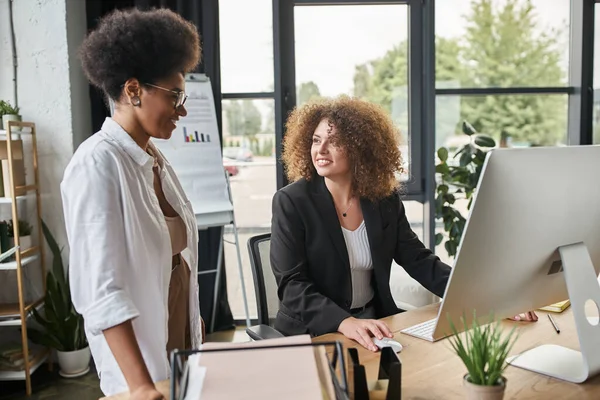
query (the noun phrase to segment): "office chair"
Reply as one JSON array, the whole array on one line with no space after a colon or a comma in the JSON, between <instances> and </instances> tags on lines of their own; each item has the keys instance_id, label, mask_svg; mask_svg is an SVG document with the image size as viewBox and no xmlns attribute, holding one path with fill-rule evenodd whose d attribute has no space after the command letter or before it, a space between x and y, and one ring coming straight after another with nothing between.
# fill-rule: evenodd
<instances>
[{"instance_id":1,"label":"office chair","mask_svg":"<svg viewBox=\"0 0 600 400\"><path fill-rule=\"evenodd\" d=\"M248 240L248 247L255 290L258 315L258 325L247 327L246 332L252 340L271 339L285 336L270 326L270 321L275 318L279 307L279 299L277 295L277 285L270 264L270 243L271 233L254 236Z\"/></svg>"}]
</instances>

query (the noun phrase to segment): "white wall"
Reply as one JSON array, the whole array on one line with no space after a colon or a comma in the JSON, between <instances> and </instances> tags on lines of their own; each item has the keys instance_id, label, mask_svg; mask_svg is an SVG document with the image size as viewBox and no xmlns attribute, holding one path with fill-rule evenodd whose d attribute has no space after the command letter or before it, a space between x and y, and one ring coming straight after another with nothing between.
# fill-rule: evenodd
<instances>
[{"instance_id":1,"label":"white wall","mask_svg":"<svg viewBox=\"0 0 600 400\"><path fill-rule=\"evenodd\" d=\"M9 15L9 8L8 6L9 0L0 0L0 99L8 100L12 102L14 101L12 83L12 56L10 42Z\"/></svg>"},{"instance_id":2,"label":"white wall","mask_svg":"<svg viewBox=\"0 0 600 400\"><path fill-rule=\"evenodd\" d=\"M38 143L38 157L42 198L42 215L60 245L67 245L59 187L65 168L78 144L92 133L88 88L76 56L77 49L86 32L85 0L18 0L13 2L13 14L18 62L18 101L23 120L36 123ZM0 0L0 98L14 102L12 83L12 59L8 18L9 0ZM62 257L66 259L68 252L66 247Z\"/></svg>"}]
</instances>

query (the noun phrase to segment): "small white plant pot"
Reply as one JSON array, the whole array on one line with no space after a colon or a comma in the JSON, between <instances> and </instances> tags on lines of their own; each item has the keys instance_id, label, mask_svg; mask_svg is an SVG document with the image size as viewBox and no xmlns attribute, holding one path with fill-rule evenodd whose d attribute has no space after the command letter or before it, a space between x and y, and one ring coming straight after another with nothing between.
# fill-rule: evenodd
<instances>
[{"instance_id":1,"label":"small white plant pot","mask_svg":"<svg viewBox=\"0 0 600 400\"><path fill-rule=\"evenodd\" d=\"M32 239L30 235L26 236L20 236L20 250L21 252L26 250L32 247ZM15 246L15 242L13 237L9 237L9 244L11 248Z\"/></svg>"},{"instance_id":2,"label":"small white plant pot","mask_svg":"<svg viewBox=\"0 0 600 400\"><path fill-rule=\"evenodd\" d=\"M91 355L89 347L74 351L63 352L57 350L57 355L60 368L59 374L65 378L73 378L85 375L89 371L89 367Z\"/></svg>"},{"instance_id":3,"label":"small white plant pot","mask_svg":"<svg viewBox=\"0 0 600 400\"><path fill-rule=\"evenodd\" d=\"M4 130L8 131L8 121L16 121L21 122L22 120L21 116L19 115L10 114L6 114L2 116L2 126ZM21 127L13 127L12 130L13 132L21 131Z\"/></svg>"},{"instance_id":4,"label":"small white plant pot","mask_svg":"<svg viewBox=\"0 0 600 400\"><path fill-rule=\"evenodd\" d=\"M468 381L468 374L463 377L463 385L465 389L466 393L466 400L503 400L506 387L506 379L502 377L498 385L493 386L489 386L477 385L472 383Z\"/></svg>"}]
</instances>

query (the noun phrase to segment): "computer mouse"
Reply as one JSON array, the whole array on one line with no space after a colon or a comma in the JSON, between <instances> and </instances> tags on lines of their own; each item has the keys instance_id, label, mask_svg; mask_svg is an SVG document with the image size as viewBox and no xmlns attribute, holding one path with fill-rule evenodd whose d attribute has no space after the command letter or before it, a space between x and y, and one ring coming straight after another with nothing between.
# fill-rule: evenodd
<instances>
[{"instance_id":1,"label":"computer mouse","mask_svg":"<svg viewBox=\"0 0 600 400\"><path fill-rule=\"evenodd\" d=\"M400 353L403 348L403 346L398 342L393 339L389 338L383 338L381 339L373 338L373 341L376 346L380 349L384 347L391 347L395 353Z\"/></svg>"}]
</instances>

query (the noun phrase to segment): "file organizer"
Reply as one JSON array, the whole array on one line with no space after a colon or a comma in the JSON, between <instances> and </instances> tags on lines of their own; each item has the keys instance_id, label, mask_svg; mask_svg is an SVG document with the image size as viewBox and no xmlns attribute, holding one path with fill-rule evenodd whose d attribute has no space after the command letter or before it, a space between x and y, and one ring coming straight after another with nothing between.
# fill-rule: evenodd
<instances>
[{"instance_id":1,"label":"file organizer","mask_svg":"<svg viewBox=\"0 0 600 400\"><path fill-rule=\"evenodd\" d=\"M387 400L397 400L401 399L401 361L391 347L382 347L381 352L378 379L374 386L369 387L364 366L360 364L360 362L357 349L353 348L348 349L349 363L348 370L349 392L352 400L369 400L371 396L381 392L385 392L385 397L377 396L377 398L384 398Z\"/></svg>"},{"instance_id":2,"label":"file organizer","mask_svg":"<svg viewBox=\"0 0 600 400\"><path fill-rule=\"evenodd\" d=\"M200 354L235 351L251 351L271 349L280 349L298 347L312 347L310 348L324 347L328 349L333 349L332 355L327 357L329 370L328 372L331 378L335 400L350 400L348 392L348 384L342 344L338 341L330 342L298 344L276 345L243 348L237 347L214 349L192 350L176 350L172 352L170 357L171 367L170 400L182 400L186 398L187 390L189 386L189 380L187 360L191 355ZM339 361L339 377L336 371ZM326 382L321 382L321 386L325 386Z\"/></svg>"}]
</instances>

